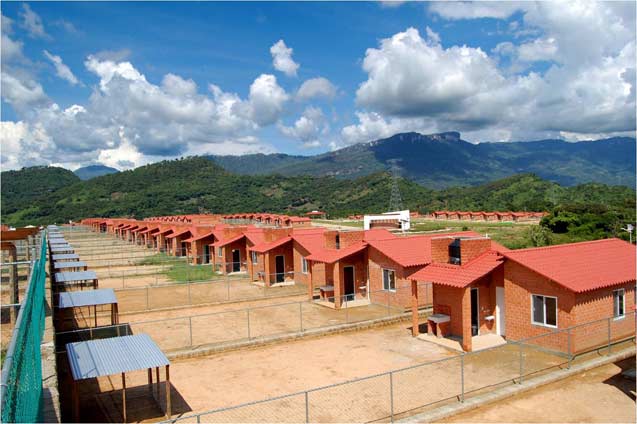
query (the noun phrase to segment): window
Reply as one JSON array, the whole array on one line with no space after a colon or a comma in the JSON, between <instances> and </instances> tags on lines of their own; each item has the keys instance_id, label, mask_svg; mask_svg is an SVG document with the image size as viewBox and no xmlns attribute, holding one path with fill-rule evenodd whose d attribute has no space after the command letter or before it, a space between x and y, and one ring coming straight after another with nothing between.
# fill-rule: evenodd
<instances>
[{"instance_id":1,"label":"window","mask_svg":"<svg viewBox=\"0 0 637 424\"><path fill-rule=\"evenodd\" d=\"M251 251L251 254L252 264L258 264L257 252L253 251Z\"/></svg>"},{"instance_id":2,"label":"window","mask_svg":"<svg viewBox=\"0 0 637 424\"><path fill-rule=\"evenodd\" d=\"M548 296L538 295L532 295L532 323L538 325L553 327L557 327L557 298Z\"/></svg>"},{"instance_id":3,"label":"window","mask_svg":"<svg viewBox=\"0 0 637 424\"><path fill-rule=\"evenodd\" d=\"M395 273L393 270L383 269L383 289L386 290L390 291L394 291L396 290L395 281Z\"/></svg>"},{"instance_id":4,"label":"window","mask_svg":"<svg viewBox=\"0 0 637 424\"><path fill-rule=\"evenodd\" d=\"M218 257L222 257L223 256L223 252L221 247L217 247Z\"/></svg>"},{"instance_id":5,"label":"window","mask_svg":"<svg viewBox=\"0 0 637 424\"><path fill-rule=\"evenodd\" d=\"M340 249L340 235L338 234L336 234L335 239L335 247L336 249Z\"/></svg>"},{"instance_id":6,"label":"window","mask_svg":"<svg viewBox=\"0 0 637 424\"><path fill-rule=\"evenodd\" d=\"M613 290L613 316L616 318L623 318L625 315L625 290L623 289Z\"/></svg>"},{"instance_id":7,"label":"window","mask_svg":"<svg viewBox=\"0 0 637 424\"><path fill-rule=\"evenodd\" d=\"M307 259L303 257L301 262L302 268L302 272L303 274L307 274L308 272L308 263Z\"/></svg>"}]
</instances>

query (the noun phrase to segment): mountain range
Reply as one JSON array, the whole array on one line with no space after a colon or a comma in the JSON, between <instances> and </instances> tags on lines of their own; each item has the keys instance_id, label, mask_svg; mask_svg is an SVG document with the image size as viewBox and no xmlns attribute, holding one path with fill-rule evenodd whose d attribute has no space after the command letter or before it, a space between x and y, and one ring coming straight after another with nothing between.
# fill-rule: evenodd
<instances>
[{"instance_id":1,"label":"mountain range","mask_svg":"<svg viewBox=\"0 0 637 424\"><path fill-rule=\"evenodd\" d=\"M99 164L95 165L91 165L79 168L73 171L81 180L88 180L96 177L110 174L119 172L118 169Z\"/></svg>"},{"instance_id":2,"label":"mountain range","mask_svg":"<svg viewBox=\"0 0 637 424\"><path fill-rule=\"evenodd\" d=\"M239 156L207 156L212 160L230 172L249 175L279 174L289 176L303 175L322 176L334 176L338 178L355 178L394 168L402 176L430 188L443 188L462 185L476 185L522 173L532 173L542 178L567 186L592 182L635 187L635 138L617 137L592 141L568 142L561 140L546 140L522 142L483 143L473 144L463 140L458 132L451 132L427 135L412 132L397 134L388 138L360 144L313 156L299 156L283 154L255 154Z\"/></svg>"}]
</instances>

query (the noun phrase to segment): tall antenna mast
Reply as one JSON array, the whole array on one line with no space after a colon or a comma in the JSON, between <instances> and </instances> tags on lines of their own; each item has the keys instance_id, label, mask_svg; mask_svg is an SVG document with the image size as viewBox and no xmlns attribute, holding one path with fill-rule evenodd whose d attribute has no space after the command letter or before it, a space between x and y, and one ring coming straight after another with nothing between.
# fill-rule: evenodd
<instances>
[{"instance_id":1,"label":"tall antenna mast","mask_svg":"<svg viewBox=\"0 0 637 424\"><path fill-rule=\"evenodd\" d=\"M398 211L403 210L403 205L399 187L398 183L400 176L400 168L398 165L398 159L392 159L387 162L390 164L390 171L392 179L391 196L390 195L389 211Z\"/></svg>"}]
</instances>

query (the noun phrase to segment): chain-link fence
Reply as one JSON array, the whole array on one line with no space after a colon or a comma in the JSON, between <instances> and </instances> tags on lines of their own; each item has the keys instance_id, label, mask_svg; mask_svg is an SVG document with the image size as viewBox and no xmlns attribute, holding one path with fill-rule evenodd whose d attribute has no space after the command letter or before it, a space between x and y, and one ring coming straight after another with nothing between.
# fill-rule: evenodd
<instances>
[{"instance_id":1,"label":"chain-link fence","mask_svg":"<svg viewBox=\"0 0 637 424\"><path fill-rule=\"evenodd\" d=\"M34 262L29 280L29 285L19 311L12 337L3 363L0 390L1 395L0 404L2 408L2 422L38 422L40 413L40 403L42 392L42 375L40 346L44 330L45 307L46 255L46 236L43 235L39 259Z\"/></svg>"},{"instance_id":2,"label":"chain-link fence","mask_svg":"<svg viewBox=\"0 0 637 424\"><path fill-rule=\"evenodd\" d=\"M550 331L545 334L474 352L462 353L446 358L349 381L268 399L176 418L166 422L217 422L221 423L242 422L354 422L393 421L427 411L447 403L462 402L467 398L497 386L509 384L523 384L525 379L549 371L570 367L572 362L587 357L588 353L607 354L615 349L634 348L635 334L635 313L631 312L622 317L612 317L561 330ZM587 344L582 344L582 340L595 340Z\"/></svg>"}]
</instances>

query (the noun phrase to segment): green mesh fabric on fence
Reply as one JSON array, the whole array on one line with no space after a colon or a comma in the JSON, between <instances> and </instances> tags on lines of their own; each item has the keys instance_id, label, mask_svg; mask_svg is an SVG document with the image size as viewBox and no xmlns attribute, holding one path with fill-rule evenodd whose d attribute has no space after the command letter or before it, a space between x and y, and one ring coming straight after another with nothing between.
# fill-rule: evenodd
<instances>
[{"instance_id":1,"label":"green mesh fabric on fence","mask_svg":"<svg viewBox=\"0 0 637 424\"><path fill-rule=\"evenodd\" d=\"M3 423L16 422L40 422L40 407L42 392L42 375L40 346L44 330L45 309L46 253L46 236L43 235L39 259L35 261L31 274L28 288L20 310L14 331L2 369L2 396L1 403L2 411L1 415Z\"/></svg>"}]
</instances>

